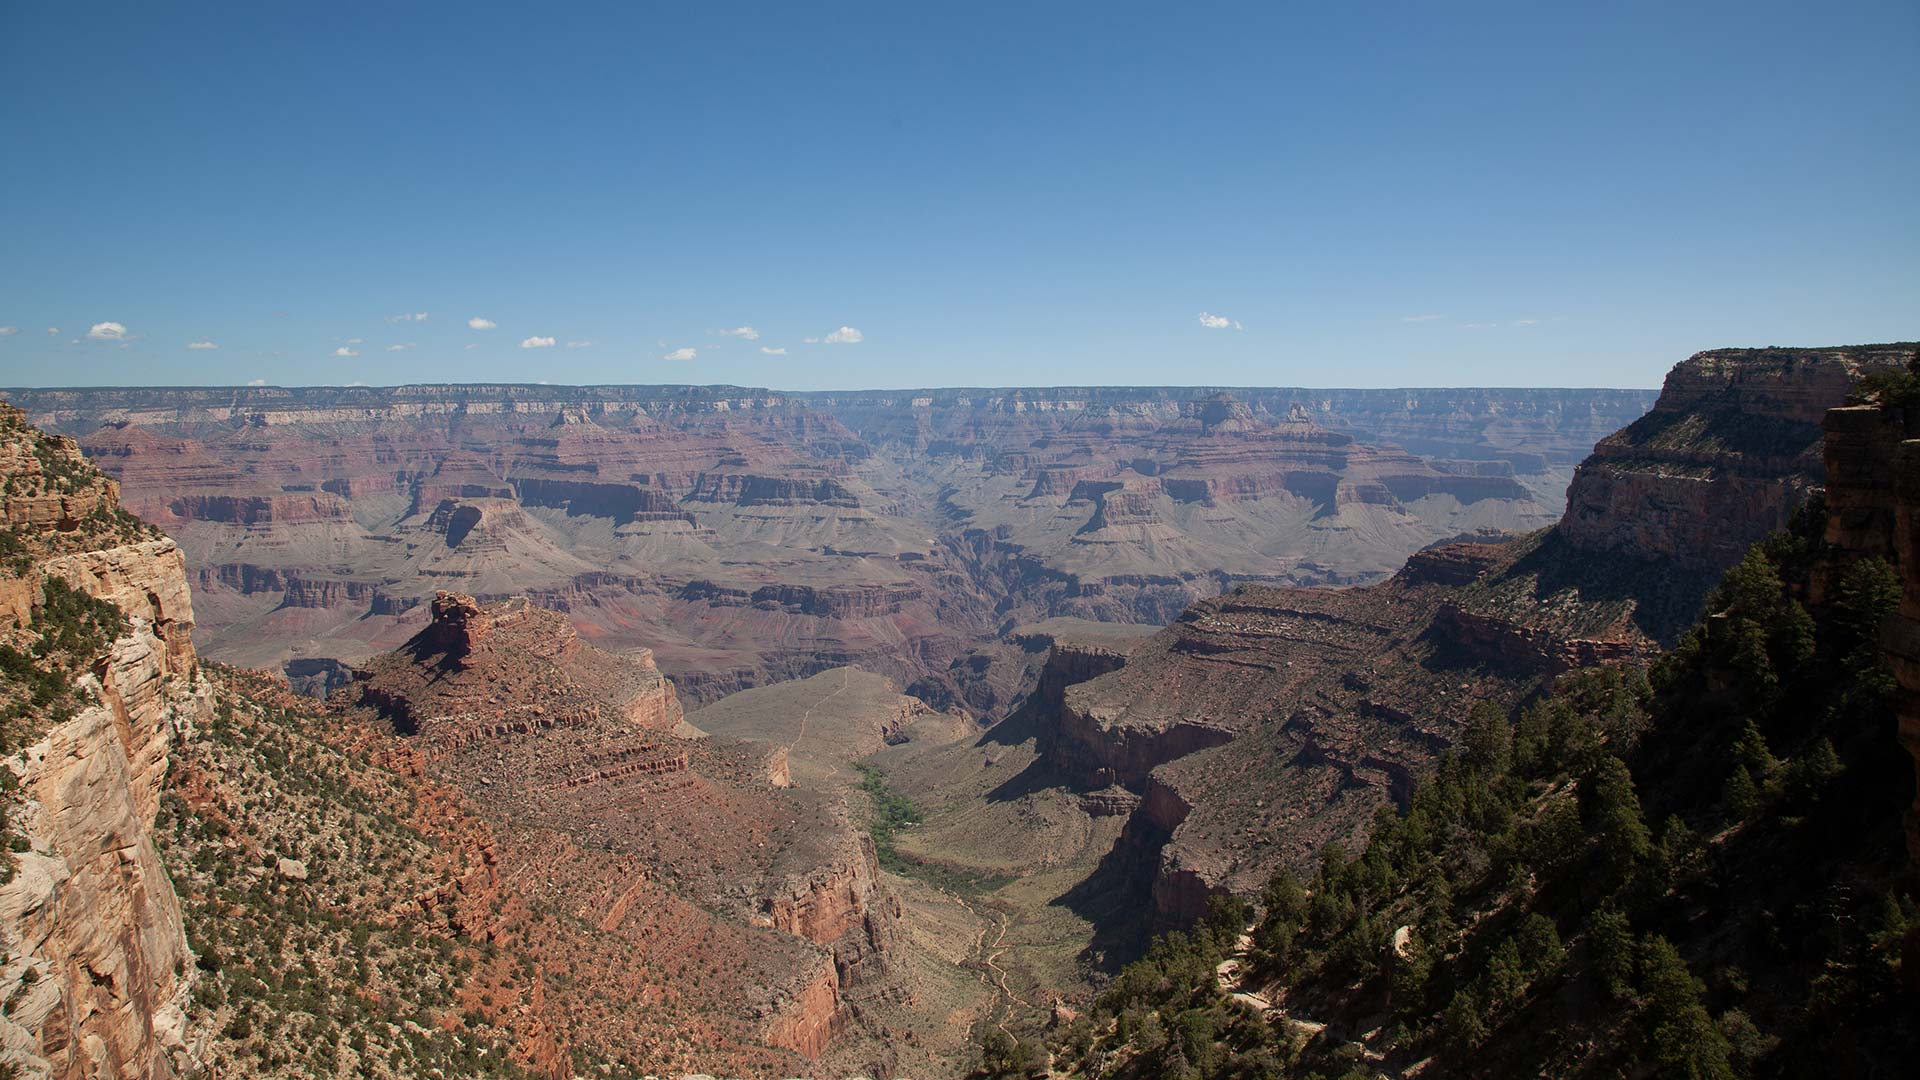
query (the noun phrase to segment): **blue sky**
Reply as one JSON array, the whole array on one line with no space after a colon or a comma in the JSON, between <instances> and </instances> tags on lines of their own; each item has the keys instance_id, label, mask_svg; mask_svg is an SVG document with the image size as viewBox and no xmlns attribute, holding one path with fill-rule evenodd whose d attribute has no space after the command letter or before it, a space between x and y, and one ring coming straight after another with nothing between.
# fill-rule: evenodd
<instances>
[{"instance_id":1,"label":"blue sky","mask_svg":"<svg viewBox=\"0 0 1920 1080\"><path fill-rule=\"evenodd\" d=\"M1728 345L1849 343L1920 337L1920 4L994 4L240 5L0 3L0 329L0 384L385 383L438 380L736 383L784 388L1105 383L1650 386L1690 351Z\"/></svg>"}]
</instances>

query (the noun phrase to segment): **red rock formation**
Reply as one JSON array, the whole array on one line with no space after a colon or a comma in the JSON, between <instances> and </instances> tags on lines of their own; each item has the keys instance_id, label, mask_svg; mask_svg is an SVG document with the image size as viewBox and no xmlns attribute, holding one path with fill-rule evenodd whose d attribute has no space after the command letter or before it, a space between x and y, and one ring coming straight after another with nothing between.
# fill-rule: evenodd
<instances>
[{"instance_id":1,"label":"red rock formation","mask_svg":"<svg viewBox=\"0 0 1920 1080\"><path fill-rule=\"evenodd\" d=\"M842 991L884 973L899 904L881 884L872 844L850 824L838 799L778 784L786 768L762 747L723 739L684 739L673 734L683 718L673 688L644 654L617 658L584 643L564 617L517 600L486 606L464 595L442 593L432 604L432 621L403 649L373 663L343 695L406 736L427 777L459 789L481 804L499 842L499 854L484 861L518 889L565 877L582 890L615 890L621 867L637 861L650 885L627 884L593 904L602 928L651 965L734 957L700 992L745 1021L759 1016L766 1042L814 1056L854 1022ZM658 904L672 896L701 951L682 957L672 939L656 938L636 904ZM707 909L735 911L730 920Z\"/></svg>"},{"instance_id":2,"label":"red rock formation","mask_svg":"<svg viewBox=\"0 0 1920 1080\"><path fill-rule=\"evenodd\" d=\"M1340 398L1476 464L1434 463L1383 445L1326 394L1141 390L917 394L888 400L686 388L435 386L431 387L18 392L47 421L80 431L125 483L133 509L177 533L202 587L203 646L212 657L261 667L326 659L357 664L407 638L421 623L419 604L448 585L487 600L522 594L565 609L592 639L617 649L647 643L692 701L850 661L908 683L941 677L955 657L1008 624L1061 615L1160 623L1238 580L1353 583L1389 570L1409 551L1462 528L1543 524L1558 507L1558 477L1516 482L1510 463L1566 454L1557 430L1586 431L1594 410L1636 410L1644 394L1608 392L1493 395L1365 394ZM1080 481L1122 485L1110 496L1069 500ZM828 411L870 428L865 440Z\"/></svg>"}]
</instances>

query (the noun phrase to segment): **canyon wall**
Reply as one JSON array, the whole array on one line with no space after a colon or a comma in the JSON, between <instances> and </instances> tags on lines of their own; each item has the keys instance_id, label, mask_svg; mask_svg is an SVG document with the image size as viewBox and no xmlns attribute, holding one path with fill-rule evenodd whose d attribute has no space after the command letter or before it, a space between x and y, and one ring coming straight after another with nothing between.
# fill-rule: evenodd
<instances>
[{"instance_id":1,"label":"canyon wall","mask_svg":"<svg viewBox=\"0 0 1920 1080\"><path fill-rule=\"evenodd\" d=\"M1579 469L1565 517L1553 528L1515 539L1473 538L1421 551L1385 583L1338 591L1245 586L1193 606L1114 671L1068 689L1042 747L1056 775L1085 790L1119 784L1137 798L1116 862L1137 868L1130 887L1154 904L1157 926L1189 922L1215 891L1256 892L1276 867L1306 870L1326 842L1359 843L1379 805L1406 799L1415 781L1453 741L1475 703L1490 702L1510 710L1560 672L1587 665L1638 661L1693 621L1707 591L1753 540L1782 525L1821 478L1819 418L1864 374L1912 355L1912 344L1829 350L1729 350L1699 355L1676 366L1656 412L1604 441ZM1892 452L1878 443L1858 464L1884 481L1878 495L1838 499L1848 528L1892 541Z\"/></svg>"},{"instance_id":2,"label":"canyon wall","mask_svg":"<svg viewBox=\"0 0 1920 1080\"><path fill-rule=\"evenodd\" d=\"M616 651L649 647L691 703L852 662L957 701L948 669L976 645L1019 625L1060 617L1159 625L1236 583L1355 584L1384 576L1420 547L1462 532L1539 528L1559 516L1571 462L1652 400L1646 391L1571 390L1314 391L1186 387L791 394L727 387L564 387L480 385L369 387L6 390L42 424L72 434L121 481L129 508L174 535L188 554L208 657L283 671L318 691L339 685L328 675L404 643L427 619L432 594L450 588L490 601L520 595L565 612L590 639ZM990 693L979 701L987 715L1004 704Z\"/></svg>"},{"instance_id":3,"label":"canyon wall","mask_svg":"<svg viewBox=\"0 0 1920 1080\"><path fill-rule=\"evenodd\" d=\"M28 736L32 740L2 761L17 783L8 801L9 826L25 844L11 855L12 875L0 889L1 997L9 1003L0 1024L0 1057L27 1075L58 1077L169 1077L194 1069L184 1010L194 971L176 896L154 848L152 832L172 742L208 716L211 696L197 670L191 635L194 621L182 551L168 539L150 538L127 522L115 522L116 486L85 463L70 440L44 438L26 428L19 414L0 404L0 471L7 493L0 496L0 527L27 551L22 562L0 572L0 593L20 600L0 611L0 641L31 641L46 581L54 579L123 610L129 626L76 680L81 706Z\"/></svg>"},{"instance_id":4,"label":"canyon wall","mask_svg":"<svg viewBox=\"0 0 1920 1080\"><path fill-rule=\"evenodd\" d=\"M1920 790L1920 415L1905 405L1868 403L1833 409L1826 414L1827 513L1824 540L1849 558L1834 560L1834 566L1862 557L1883 557L1900 570L1903 585L1901 603L1883 629L1883 645L1900 687L1895 696L1898 740L1915 762L1916 788ZM1906 814L1906 842L1909 858L1920 864L1920 796ZM1829 597L1835 581L1817 569L1809 599L1817 604Z\"/></svg>"},{"instance_id":5,"label":"canyon wall","mask_svg":"<svg viewBox=\"0 0 1920 1080\"><path fill-rule=\"evenodd\" d=\"M1559 533L1577 549L1590 552L1622 552L1704 571L1732 564L1755 540L1786 525L1789 514L1824 480L1822 419L1862 374L1906 362L1911 346L1884 345L1834 349L1718 350L1697 354L1673 369L1657 402L1646 416L1600 442L1575 474Z\"/></svg>"}]
</instances>

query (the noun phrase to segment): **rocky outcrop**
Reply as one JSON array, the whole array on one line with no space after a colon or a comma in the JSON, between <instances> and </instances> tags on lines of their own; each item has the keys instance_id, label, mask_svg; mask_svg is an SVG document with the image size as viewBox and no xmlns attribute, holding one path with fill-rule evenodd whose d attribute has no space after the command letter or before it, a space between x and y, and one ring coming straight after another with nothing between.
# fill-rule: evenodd
<instances>
[{"instance_id":1,"label":"rocky outcrop","mask_svg":"<svg viewBox=\"0 0 1920 1080\"><path fill-rule=\"evenodd\" d=\"M851 824L842 798L795 786L788 747L745 742L684 724L677 693L643 650L616 657L584 642L565 616L517 600L487 604L467 595L443 592L432 601L430 622L404 648L369 663L336 699L393 728L428 778L459 788L480 805L499 838L501 875L513 886L548 890L560 878L591 896L615 892L595 905L599 925L648 963L685 968L693 957L725 965L698 994L757 1024L764 1043L816 1057L857 1022L847 992L884 974L901 906L882 883L872 842ZM911 715L897 709L877 717L869 753ZM678 925L663 935L643 905L671 901Z\"/></svg>"},{"instance_id":2,"label":"rocky outcrop","mask_svg":"<svg viewBox=\"0 0 1920 1080\"><path fill-rule=\"evenodd\" d=\"M184 1010L194 971L176 896L154 848L152 831L171 746L210 714L210 693L199 675L191 635L194 622L182 552L170 540L152 539L95 548L57 542L14 583L28 610L40 603L41 581L51 578L122 608L129 625L77 680L85 704L0 764L13 773L20 802L10 809L26 849L11 855L14 873L0 889L0 997L8 1003L0 1025L0 1057L27 1077L171 1077L194 1069ZM36 544L35 532L70 533L85 519L115 510L113 485L86 466L71 443L12 426L0 448L8 489L66 487L66 493L5 499L2 522ZM15 610L0 618L0 635L28 633Z\"/></svg>"},{"instance_id":3,"label":"rocky outcrop","mask_svg":"<svg viewBox=\"0 0 1920 1080\"><path fill-rule=\"evenodd\" d=\"M1790 514L1823 479L1821 423L1826 410L1840 403L1860 375L1906 362L1911 345L1877 345L1835 349L1734 349L1699 353L1674 369L1651 413L1601 442L1575 475L1559 534L1575 547L1586 552L1626 552L1642 559L1702 570L1730 565L1756 540L1785 525Z\"/></svg>"},{"instance_id":4,"label":"rocky outcrop","mask_svg":"<svg viewBox=\"0 0 1920 1080\"><path fill-rule=\"evenodd\" d=\"M1610 638L1567 637L1548 627L1523 624L1468 610L1453 602L1440 607L1434 625L1435 632L1447 638L1454 646L1491 665L1520 674L1556 674L1580 668L1650 659L1659 653L1658 644L1639 634L1626 633Z\"/></svg>"},{"instance_id":5,"label":"rocky outcrop","mask_svg":"<svg viewBox=\"0 0 1920 1080\"><path fill-rule=\"evenodd\" d=\"M1815 569L1808 599L1816 605L1829 598L1838 568L1860 558L1882 557L1898 568L1903 584L1901 603L1883 628L1883 647L1900 686L1894 698L1898 740L1915 762L1916 782L1920 786L1920 415L1907 408L1870 403L1832 409L1825 415L1827 472L1825 542L1840 554ZM1920 794L1904 821L1908 858L1920 864Z\"/></svg>"},{"instance_id":6,"label":"rocky outcrop","mask_svg":"<svg viewBox=\"0 0 1920 1080\"><path fill-rule=\"evenodd\" d=\"M1076 785L1093 791L1115 785L1137 790L1144 786L1151 771L1160 765L1208 747L1221 745L1233 739L1232 730L1218 724L1189 720L1149 726L1118 723L1116 715L1088 701L1076 701L1070 691L1054 725L1045 730L1038 748L1049 767Z\"/></svg>"},{"instance_id":7,"label":"rocky outcrop","mask_svg":"<svg viewBox=\"0 0 1920 1080\"><path fill-rule=\"evenodd\" d=\"M744 507L830 506L844 508L857 508L859 503L856 495L837 480L720 473L701 475L686 496L687 501L732 503Z\"/></svg>"},{"instance_id":8,"label":"rocky outcrop","mask_svg":"<svg viewBox=\"0 0 1920 1080\"><path fill-rule=\"evenodd\" d=\"M832 949L841 986L846 988L882 973L890 940L901 917L900 900L881 885L876 855L870 837L849 830L838 857L787 879L761 900L762 914L772 927Z\"/></svg>"},{"instance_id":9,"label":"rocky outcrop","mask_svg":"<svg viewBox=\"0 0 1920 1080\"><path fill-rule=\"evenodd\" d=\"M1752 350L1702 354L1677 366L1657 412L1603 442L1586 465L1561 525L1533 535L1499 540L1481 534L1425 549L1388 582L1340 591L1247 586L1195 605L1118 669L1065 690L1055 729L1041 737L1047 759L1074 784L1097 788L1116 782L1140 796L1115 854L1161 926L1192 919L1220 889L1252 893L1277 866L1305 871L1324 843L1360 843L1378 806L1406 799L1417 778L1453 740L1476 702L1512 709L1558 673L1584 665L1637 662L1694 619L1707 590L1759 535L1784 523L1819 479L1820 412L1842 401L1859 373L1913 352L1904 346L1841 350ZM1881 490L1833 495L1848 533L1885 543L1894 528L1890 436L1840 410L1828 426L1856 432L1857 472Z\"/></svg>"},{"instance_id":10,"label":"rocky outcrop","mask_svg":"<svg viewBox=\"0 0 1920 1080\"><path fill-rule=\"evenodd\" d=\"M176 498L166 504L166 524L201 521L250 526L261 526L270 524L293 525L323 522L344 522L352 520L351 512L344 500L329 491L304 494L293 493L270 496L198 495Z\"/></svg>"},{"instance_id":11,"label":"rocky outcrop","mask_svg":"<svg viewBox=\"0 0 1920 1080\"><path fill-rule=\"evenodd\" d=\"M847 1011L839 989L839 981L831 962L813 971L797 991L778 1004L765 1030L768 1044L792 1050L809 1059L818 1058L847 1024Z\"/></svg>"}]
</instances>

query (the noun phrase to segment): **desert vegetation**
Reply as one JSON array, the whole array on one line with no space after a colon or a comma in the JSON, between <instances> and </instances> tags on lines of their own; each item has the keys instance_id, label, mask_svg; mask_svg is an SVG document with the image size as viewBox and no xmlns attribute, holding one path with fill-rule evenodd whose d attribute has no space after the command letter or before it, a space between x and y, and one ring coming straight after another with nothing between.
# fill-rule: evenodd
<instances>
[{"instance_id":1,"label":"desert vegetation","mask_svg":"<svg viewBox=\"0 0 1920 1080\"><path fill-rule=\"evenodd\" d=\"M1359 851L1329 845L1312 876L1277 875L1256 900L1259 912L1242 940L1241 901L1226 899L1194 930L1164 936L1049 1045L1057 1069L1085 1076L1356 1077L1434 1057L1456 1070L1599 1076L1643 1062L1663 1077L1807 1076L1846 1052L1890 1062L1912 1052L1912 1000L1899 990L1899 943L1917 914L1899 871L1900 760L1890 760L1892 682L1875 631L1900 595L1891 567L1872 558L1833 568L1818 536L1816 506L1726 574L1699 625L1648 670L1597 669L1571 674L1515 716L1484 705L1468 716L1463 739L1403 807L1383 809ZM1830 601L1812 613L1798 598L1820 565L1839 575ZM1032 1055L984 1046L980 1075L1013 1075ZM1231 956L1241 967L1230 984L1215 968Z\"/></svg>"}]
</instances>

